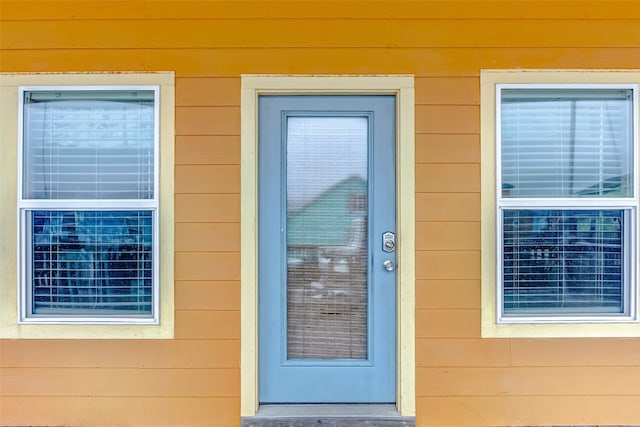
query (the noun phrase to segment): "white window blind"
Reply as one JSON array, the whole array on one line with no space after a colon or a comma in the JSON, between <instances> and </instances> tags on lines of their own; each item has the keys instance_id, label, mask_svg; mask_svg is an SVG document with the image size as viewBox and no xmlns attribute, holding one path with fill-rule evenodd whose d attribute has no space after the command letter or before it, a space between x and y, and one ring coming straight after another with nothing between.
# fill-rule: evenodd
<instances>
[{"instance_id":1,"label":"white window blind","mask_svg":"<svg viewBox=\"0 0 640 427\"><path fill-rule=\"evenodd\" d=\"M503 227L503 260L504 314L553 314L586 315L608 313L622 314L625 309L625 276L624 249L625 239L623 231L628 224L624 210L544 210L510 209L504 210Z\"/></svg>"},{"instance_id":2,"label":"white window blind","mask_svg":"<svg viewBox=\"0 0 640 427\"><path fill-rule=\"evenodd\" d=\"M152 199L154 189L154 91L29 91L24 96L24 167L23 173L24 197L32 199Z\"/></svg>"},{"instance_id":3,"label":"white window blind","mask_svg":"<svg viewBox=\"0 0 640 427\"><path fill-rule=\"evenodd\" d=\"M631 256L636 239L632 234L636 205L634 185L634 114L633 89L616 87L579 88L557 87L500 87L499 141L500 158L498 209L500 213L500 276L503 319L529 317L587 317L628 315L630 308L632 273Z\"/></svg>"},{"instance_id":4,"label":"white window blind","mask_svg":"<svg viewBox=\"0 0 640 427\"><path fill-rule=\"evenodd\" d=\"M287 215L286 219L287 253L287 358L292 359L366 359L368 352L367 326L368 306L368 214L367 203L369 120L365 117L289 117L287 121L287 186Z\"/></svg>"},{"instance_id":5,"label":"white window blind","mask_svg":"<svg viewBox=\"0 0 640 427\"><path fill-rule=\"evenodd\" d=\"M28 88L22 91L22 193L20 197L23 282L25 299L26 318L41 319L92 319L153 318L157 285L155 252L157 245L157 198L155 193L157 176L156 164L158 106L157 89L136 87L102 88Z\"/></svg>"},{"instance_id":6,"label":"white window blind","mask_svg":"<svg viewBox=\"0 0 640 427\"><path fill-rule=\"evenodd\" d=\"M503 89L501 93L501 139L502 183L506 197L541 197L545 198L580 197L623 197L632 195L631 176L633 169L633 128L632 89Z\"/></svg>"}]
</instances>

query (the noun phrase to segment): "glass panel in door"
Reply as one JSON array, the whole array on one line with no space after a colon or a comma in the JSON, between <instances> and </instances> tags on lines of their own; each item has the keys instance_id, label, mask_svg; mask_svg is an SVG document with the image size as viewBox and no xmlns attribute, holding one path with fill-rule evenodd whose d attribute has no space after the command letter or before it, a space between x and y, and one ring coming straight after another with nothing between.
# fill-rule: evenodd
<instances>
[{"instance_id":1,"label":"glass panel in door","mask_svg":"<svg viewBox=\"0 0 640 427\"><path fill-rule=\"evenodd\" d=\"M286 193L287 199L287 358L292 359L367 359L368 276L367 255L368 121L366 117L290 117L287 121Z\"/></svg>"}]
</instances>

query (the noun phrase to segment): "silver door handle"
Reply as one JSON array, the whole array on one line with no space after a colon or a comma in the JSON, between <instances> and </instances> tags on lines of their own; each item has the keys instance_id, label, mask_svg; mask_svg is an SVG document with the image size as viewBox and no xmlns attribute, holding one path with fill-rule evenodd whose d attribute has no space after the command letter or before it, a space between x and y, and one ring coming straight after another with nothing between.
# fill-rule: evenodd
<instances>
[{"instance_id":1,"label":"silver door handle","mask_svg":"<svg viewBox=\"0 0 640 427\"><path fill-rule=\"evenodd\" d=\"M385 260L383 263L385 270L390 272L395 270L395 265L393 261L389 260Z\"/></svg>"}]
</instances>

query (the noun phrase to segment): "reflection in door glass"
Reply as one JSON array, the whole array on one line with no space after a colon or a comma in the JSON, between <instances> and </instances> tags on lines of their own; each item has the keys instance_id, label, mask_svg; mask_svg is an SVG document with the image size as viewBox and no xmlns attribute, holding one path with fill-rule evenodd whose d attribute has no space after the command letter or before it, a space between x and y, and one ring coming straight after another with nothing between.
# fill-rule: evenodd
<instances>
[{"instance_id":1,"label":"reflection in door glass","mask_svg":"<svg viewBox=\"0 0 640 427\"><path fill-rule=\"evenodd\" d=\"M367 258L367 201L368 121L366 117L289 117L287 124L287 352L289 359L367 359L367 285L368 281Z\"/></svg>"}]
</instances>

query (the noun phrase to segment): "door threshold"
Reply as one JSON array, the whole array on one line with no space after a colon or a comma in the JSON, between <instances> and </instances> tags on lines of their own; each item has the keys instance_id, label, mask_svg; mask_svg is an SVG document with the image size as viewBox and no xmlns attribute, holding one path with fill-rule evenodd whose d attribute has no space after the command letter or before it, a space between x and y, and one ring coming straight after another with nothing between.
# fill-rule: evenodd
<instances>
[{"instance_id":1,"label":"door threshold","mask_svg":"<svg viewBox=\"0 0 640 427\"><path fill-rule=\"evenodd\" d=\"M259 409L255 416L242 418L242 427L317 427L325 425L329 427L353 427L358 426L381 427L415 427L415 417L403 417L397 410L395 404L277 404L275 405L260 405Z\"/></svg>"},{"instance_id":2,"label":"door threshold","mask_svg":"<svg viewBox=\"0 0 640 427\"><path fill-rule=\"evenodd\" d=\"M256 416L271 417L279 417L286 416L290 417L303 416L321 417L324 416L339 416L344 417L361 416L370 416L396 418L400 416L394 404L273 404L269 405L260 405L259 409Z\"/></svg>"}]
</instances>

